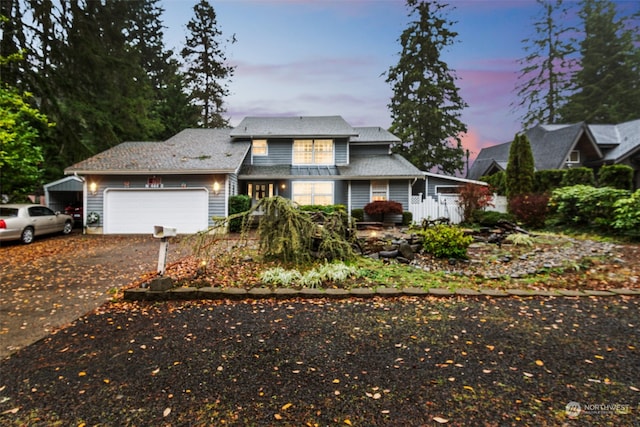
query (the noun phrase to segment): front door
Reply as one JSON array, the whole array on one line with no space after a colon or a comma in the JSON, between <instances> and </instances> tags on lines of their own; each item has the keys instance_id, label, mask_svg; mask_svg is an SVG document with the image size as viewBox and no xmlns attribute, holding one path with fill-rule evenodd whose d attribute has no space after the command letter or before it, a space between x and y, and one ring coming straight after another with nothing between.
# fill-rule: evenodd
<instances>
[{"instance_id":1,"label":"front door","mask_svg":"<svg viewBox=\"0 0 640 427\"><path fill-rule=\"evenodd\" d=\"M253 183L248 183L248 193L252 199L252 206L259 202L262 198L269 197L273 196L274 187L273 183L257 182Z\"/></svg>"}]
</instances>

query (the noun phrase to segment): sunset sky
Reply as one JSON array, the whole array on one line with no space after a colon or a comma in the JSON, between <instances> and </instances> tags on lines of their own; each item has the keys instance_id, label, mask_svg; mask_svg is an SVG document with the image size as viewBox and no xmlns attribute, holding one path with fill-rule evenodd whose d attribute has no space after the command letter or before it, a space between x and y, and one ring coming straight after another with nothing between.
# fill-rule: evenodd
<instances>
[{"instance_id":1,"label":"sunset sky","mask_svg":"<svg viewBox=\"0 0 640 427\"><path fill-rule=\"evenodd\" d=\"M399 37L408 24L407 9L404 0L233 0L211 1L224 39L236 35L237 42L226 47L227 57L236 68L230 87L231 95L226 99L227 115L234 126L245 116L342 115L352 126L390 126L391 120L388 106L392 92L383 75L390 67L397 64L400 50ZM463 139L464 146L470 150L472 158L484 147L512 140L515 133L520 131L519 118L521 114L512 110L519 65L516 60L524 55L522 39L533 35L532 23L541 10L534 0L452 0L448 18L458 22L450 28L458 33L457 43L442 53L444 59L457 76L461 96L470 106L463 111L462 120L467 124L469 132ZM166 47L180 51L187 33L186 24L193 15L194 0L163 0ZM618 1L619 10L640 12L640 1Z\"/></svg>"}]
</instances>

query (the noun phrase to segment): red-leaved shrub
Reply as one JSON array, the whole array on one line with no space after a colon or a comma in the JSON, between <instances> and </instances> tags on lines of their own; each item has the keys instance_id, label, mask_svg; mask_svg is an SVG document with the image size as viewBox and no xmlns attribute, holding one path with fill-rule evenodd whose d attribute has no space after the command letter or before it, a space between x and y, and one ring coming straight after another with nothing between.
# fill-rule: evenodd
<instances>
[{"instance_id":1,"label":"red-leaved shrub","mask_svg":"<svg viewBox=\"0 0 640 427\"><path fill-rule=\"evenodd\" d=\"M398 202L392 201L374 201L365 205L364 210L366 214L372 217L380 216L382 222L384 222L384 216L387 214L402 214L403 212L402 204Z\"/></svg>"},{"instance_id":2,"label":"red-leaved shrub","mask_svg":"<svg viewBox=\"0 0 640 427\"><path fill-rule=\"evenodd\" d=\"M540 228L544 226L548 209L549 196L546 194L522 194L514 197L510 199L508 208L518 221L528 227L535 228Z\"/></svg>"}]
</instances>

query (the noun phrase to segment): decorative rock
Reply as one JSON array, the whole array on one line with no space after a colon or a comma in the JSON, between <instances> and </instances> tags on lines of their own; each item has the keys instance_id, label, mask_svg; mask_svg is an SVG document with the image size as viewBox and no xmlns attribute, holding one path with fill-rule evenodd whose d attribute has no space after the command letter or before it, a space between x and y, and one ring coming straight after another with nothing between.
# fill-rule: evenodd
<instances>
[{"instance_id":1,"label":"decorative rock","mask_svg":"<svg viewBox=\"0 0 640 427\"><path fill-rule=\"evenodd\" d=\"M480 293L479 291L467 288L461 288L456 290L456 294L458 295L465 296L476 296L481 295L481 291Z\"/></svg>"},{"instance_id":2,"label":"decorative rock","mask_svg":"<svg viewBox=\"0 0 640 427\"><path fill-rule=\"evenodd\" d=\"M268 288L264 287L260 287L256 288L253 288L249 290L248 290L247 294L252 296L261 297L267 297L272 295L272 291Z\"/></svg>"},{"instance_id":3,"label":"decorative rock","mask_svg":"<svg viewBox=\"0 0 640 427\"><path fill-rule=\"evenodd\" d=\"M219 297L222 293L222 288L218 287L203 287L198 289L198 297L201 298L208 299L215 298Z\"/></svg>"},{"instance_id":4,"label":"decorative rock","mask_svg":"<svg viewBox=\"0 0 640 427\"><path fill-rule=\"evenodd\" d=\"M397 296L401 294L402 292L401 290L394 288L382 287L384 288L380 288L376 289L376 293L379 295L388 296Z\"/></svg>"},{"instance_id":5,"label":"decorative rock","mask_svg":"<svg viewBox=\"0 0 640 427\"><path fill-rule=\"evenodd\" d=\"M247 293L246 289L242 288L232 287L230 288L226 288L222 289L222 294L227 296L236 297L241 297L246 295Z\"/></svg>"},{"instance_id":6,"label":"decorative rock","mask_svg":"<svg viewBox=\"0 0 640 427\"><path fill-rule=\"evenodd\" d=\"M164 291L169 290L173 286L173 282L171 278L169 277L157 277L152 280L149 284L149 289L152 291Z\"/></svg>"},{"instance_id":7,"label":"decorative rock","mask_svg":"<svg viewBox=\"0 0 640 427\"><path fill-rule=\"evenodd\" d=\"M490 296L495 297L504 297L509 295L508 293L503 291L499 289L492 289L488 288L490 289L482 289L481 292L482 295Z\"/></svg>"},{"instance_id":8,"label":"decorative rock","mask_svg":"<svg viewBox=\"0 0 640 427\"><path fill-rule=\"evenodd\" d=\"M147 295L147 289L143 288L134 288L130 289L125 289L124 292L124 299L128 301L142 301L146 299Z\"/></svg>"},{"instance_id":9,"label":"decorative rock","mask_svg":"<svg viewBox=\"0 0 640 427\"><path fill-rule=\"evenodd\" d=\"M375 295L375 291L373 289L369 288L354 288L350 290L350 292L352 296L361 297L371 297Z\"/></svg>"},{"instance_id":10,"label":"decorative rock","mask_svg":"<svg viewBox=\"0 0 640 427\"><path fill-rule=\"evenodd\" d=\"M336 288L338 289L332 288L330 288L325 291L326 296L335 297L345 297L349 296L349 291L348 291L344 289Z\"/></svg>"},{"instance_id":11,"label":"decorative rock","mask_svg":"<svg viewBox=\"0 0 640 427\"><path fill-rule=\"evenodd\" d=\"M404 242L399 245L398 250L399 252L405 259L412 260L415 258L415 253L414 251L408 243Z\"/></svg>"},{"instance_id":12,"label":"decorative rock","mask_svg":"<svg viewBox=\"0 0 640 427\"><path fill-rule=\"evenodd\" d=\"M617 295L613 292L598 290L584 290L585 295L590 296L610 296Z\"/></svg>"},{"instance_id":13,"label":"decorative rock","mask_svg":"<svg viewBox=\"0 0 640 427\"><path fill-rule=\"evenodd\" d=\"M534 292L530 290L522 289L507 289L506 292L511 295L518 296L529 296L534 295Z\"/></svg>"},{"instance_id":14,"label":"decorative rock","mask_svg":"<svg viewBox=\"0 0 640 427\"><path fill-rule=\"evenodd\" d=\"M309 296L321 296L325 295L325 293L322 289L312 288L303 288L298 292L302 295Z\"/></svg>"},{"instance_id":15,"label":"decorative rock","mask_svg":"<svg viewBox=\"0 0 640 427\"><path fill-rule=\"evenodd\" d=\"M621 288L619 289L610 289L610 292L612 292L619 295L625 295L629 296L634 295L640 295L640 290L630 289Z\"/></svg>"},{"instance_id":16,"label":"decorative rock","mask_svg":"<svg viewBox=\"0 0 640 427\"><path fill-rule=\"evenodd\" d=\"M433 295L444 296L450 296L454 295L454 292L448 289L444 288L431 288L430 290L429 288L429 293Z\"/></svg>"},{"instance_id":17,"label":"decorative rock","mask_svg":"<svg viewBox=\"0 0 640 427\"><path fill-rule=\"evenodd\" d=\"M398 250L393 250L389 251L381 251L378 253L379 257L384 258L396 258L398 255Z\"/></svg>"},{"instance_id":18,"label":"decorative rock","mask_svg":"<svg viewBox=\"0 0 640 427\"><path fill-rule=\"evenodd\" d=\"M285 297L289 297L294 296L299 294L299 291L295 289L289 288L278 288L274 290L273 294L280 297L284 296Z\"/></svg>"},{"instance_id":19,"label":"decorative rock","mask_svg":"<svg viewBox=\"0 0 640 427\"><path fill-rule=\"evenodd\" d=\"M558 290L558 293L563 296L577 297L581 296L585 296L586 295L582 292L577 290L568 290L560 289L562 290Z\"/></svg>"},{"instance_id":20,"label":"decorative rock","mask_svg":"<svg viewBox=\"0 0 640 427\"><path fill-rule=\"evenodd\" d=\"M402 293L408 295L416 296L420 296L425 295L429 293L429 291L421 288L415 287L406 287L402 289Z\"/></svg>"}]
</instances>

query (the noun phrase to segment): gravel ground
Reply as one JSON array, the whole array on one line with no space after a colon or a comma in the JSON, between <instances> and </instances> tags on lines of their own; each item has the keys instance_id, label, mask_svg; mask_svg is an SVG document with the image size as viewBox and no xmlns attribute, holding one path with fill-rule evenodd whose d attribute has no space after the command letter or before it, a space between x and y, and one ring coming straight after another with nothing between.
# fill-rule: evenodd
<instances>
[{"instance_id":1,"label":"gravel ground","mask_svg":"<svg viewBox=\"0 0 640 427\"><path fill-rule=\"evenodd\" d=\"M300 300L228 302L111 303L0 362L0 424L37 426L66 425L136 426L285 425L421 426L425 425L506 426L635 426L640 416L640 350L640 297L580 298L403 298L392 299Z\"/></svg>"}]
</instances>

